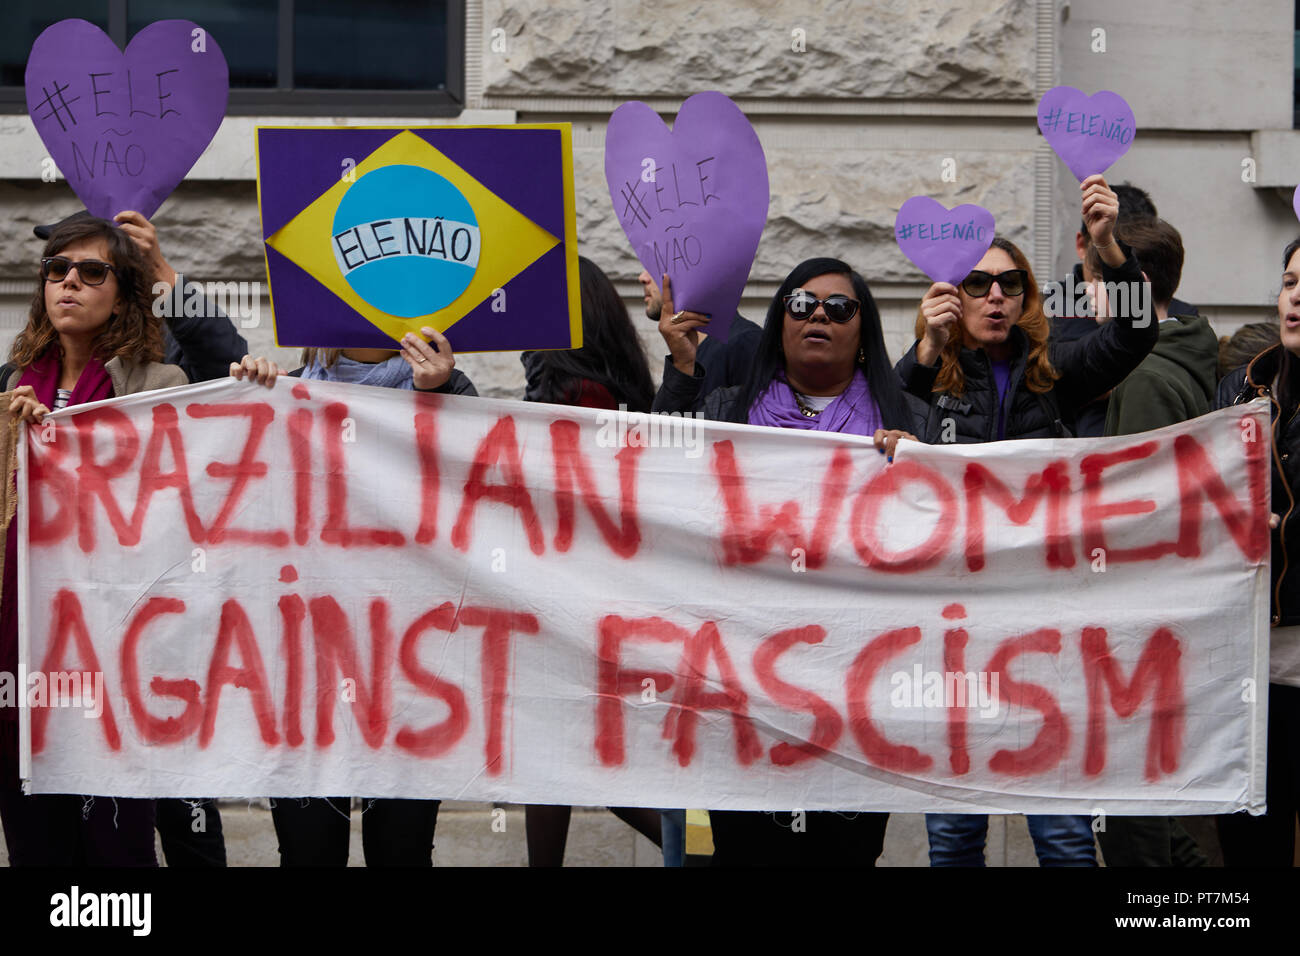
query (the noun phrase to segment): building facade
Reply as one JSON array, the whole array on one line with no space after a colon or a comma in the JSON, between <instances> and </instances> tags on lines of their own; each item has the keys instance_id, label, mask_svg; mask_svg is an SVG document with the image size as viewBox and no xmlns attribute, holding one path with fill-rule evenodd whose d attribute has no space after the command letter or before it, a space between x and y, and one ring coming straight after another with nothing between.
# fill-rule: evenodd
<instances>
[{"instance_id":1,"label":"building facade","mask_svg":"<svg viewBox=\"0 0 1300 956\"><path fill-rule=\"evenodd\" d=\"M1268 316L1279 285L1281 247L1300 232L1290 197L1300 177L1300 134L1294 130L1295 4L1281 0L1247 0L1230 6L1199 0L984 0L980 2L841 0L632 3L628 0L478 0L297 4L284 0L118 0L30 3L12 0L0 108L0 202L8 227L0 235L0 348L25 322L39 248L31 226L58 220L81 207L64 180L50 177L46 153L22 105L20 59L44 25L67 16L87 16L121 38L153 19L182 16L208 28L232 64L232 106L216 137L190 175L154 217L168 260L189 279L262 283L261 316L240 318L252 350L295 366L296 352L275 348L257 215L254 131L257 125L572 122L580 250L614 277L636 318L643 316L637 264L615 218L603 176L604 131L611 111L629 98L646 101L669 121L684 98L705 88L724 91L746 111L766 151L772 195L768 220L741 309L759 322L778 283L802 259L820 254L844 258L868 278L884 316L888 348L896 359L910 343L917 302L928 283L894 245L893 218L904 199L924 193L950 206L973 201L992 210L1000 232L1025 247L1041 282L1060 276L1074 263L1078 184L1036 131L1035 104L1041 93L1058 84L1120 92L1133 108L1140 129L1134 146L1108 176L1147 188L1162 215L1182 232L1187 256L1180 298L1196 304L1221 334ZM486 395L520 397L524 380L516 353L464 355L459 362ZM664 349L650 321L638 322L657 378Z\"/></svg>"}]
</instances>

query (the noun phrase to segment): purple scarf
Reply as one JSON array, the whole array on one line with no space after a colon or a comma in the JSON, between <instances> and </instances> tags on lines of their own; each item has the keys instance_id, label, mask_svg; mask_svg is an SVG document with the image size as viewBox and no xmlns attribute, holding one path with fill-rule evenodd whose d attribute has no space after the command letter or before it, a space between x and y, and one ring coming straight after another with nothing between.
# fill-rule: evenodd
<instances>
[{"instance_id":1,"label":"purple scarf","mask_svg":"<svg viewBox=\"0 0 1300 956\"><path fill-rule=\"evenodd\" d=\"M883 420L861 369L856 370L849 386L815 417L810 418L803 415L783 371L778 369L771 384L754 402L748 413L748 424L856 434L870 436L883 426Z\"/></svg>"}]
</instances>

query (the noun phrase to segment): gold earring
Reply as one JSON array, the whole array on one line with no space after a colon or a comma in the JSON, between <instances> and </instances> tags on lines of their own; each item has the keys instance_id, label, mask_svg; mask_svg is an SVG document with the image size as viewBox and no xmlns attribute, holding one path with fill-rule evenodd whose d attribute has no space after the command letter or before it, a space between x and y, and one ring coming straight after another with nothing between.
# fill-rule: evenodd
<instances>
[{"instance_id":1,"label":"gold earring","mask_svg":"<svg viewBox=\"0 0 1300 956\"><path fill-rule=\"evenodd\" d=\"M859 364L865 364L866 360L864 349L860 347L857 354L857 359Z\"/></svg>"}]
</instances>

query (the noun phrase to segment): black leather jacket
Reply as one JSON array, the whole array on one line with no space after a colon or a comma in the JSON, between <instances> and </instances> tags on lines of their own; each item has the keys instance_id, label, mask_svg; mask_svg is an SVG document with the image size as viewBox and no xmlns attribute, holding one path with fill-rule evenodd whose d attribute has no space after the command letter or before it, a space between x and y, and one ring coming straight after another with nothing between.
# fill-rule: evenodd
<instances>
[{"instance_id":1,"label":"black leather jacket","mask_svg":"<svg viewBox=\"0 0 1300 956\"><path fill-rule=\"evenodd\" d=\"M1218 389L1216 407L1221 408L1250 401L1258 397L1269 398L1272 414L1272 456L1271 509L1281 517L1280 526L1272 531L1272 562L1271 623L1275 626L1300 625L1300 521L1295 503L1300 499L1300 414L1293 410L1283 416L1273 388L1282 355L1282 345L1276 345L1257 356L1251 363L1232 372L1221 381Z\"/></svg>"}]
</instances>

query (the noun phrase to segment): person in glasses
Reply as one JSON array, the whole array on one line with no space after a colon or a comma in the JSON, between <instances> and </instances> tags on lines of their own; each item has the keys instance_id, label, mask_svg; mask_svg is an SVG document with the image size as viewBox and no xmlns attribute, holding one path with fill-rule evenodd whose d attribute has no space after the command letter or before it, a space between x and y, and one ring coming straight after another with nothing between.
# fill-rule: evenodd
<instances>
[{"instance_id":1,"label":"person in glasses","mask_svg":"<svg viewBox=\"0 0 1300 956\"><path fill-rule=\"evenodd\" d=\"M916 417L892 370L885 348L879 314L866 281L843 262L833 258L815 258L802 262L783 280L770 304L747 382L715 389L701 399L700 392L708 372L698 359L698 330L707 327L708 318L695 312L673 312L671 283L665 275L660 330L669 349L654 411L686 413L700 404L705 418L761 426L839 432L873 437L877 448L891 457L899 439L916 439L910 430ZM888 813L807 812L800 830L790 812L710 811L714 847L713 866L760 866L873 865L882 851Z\"/></svg>"},{"instance_id":2,"label":"person in glasses","mask_svg":"<svg viewBox=\"0 0 1300 956\"><path fill-rule=\"evenodd\" d=\"M1027 258L1016 245L1000 236L959 287L935 282L921 300L915 327L917 340L896 368L907 392L928 402L929 410L922 438L933 443L969 443L1018 438L1066 437L1070 412L1120 383L1149 353L1160 333L1153 315L1118 316L1093 335L1068 342L1049 341L1049 326ZM1100 175L1081 183L1083 215L1097 250L1104 282L1141 284L1144 280L1139 265L1114 237L1117 200Z\"/></svg>"},{"instance_id":3,"label":"person in glasses","mask_svg":"<svg viewBox=\"0 0 1300 956\"><path fill-rule=\"evenodd\" d=\"M200 315L168 314L163 315L164 363L181 367L191 383L195 383L224 377L231 362L239 362L248 350L247 343L233 323L215 304L204 297ZM153 289L160 283L167 287L162 296L170 299L180 276L163 255L157 231L152 222L138 211L128 210L117 214L114 219L121 231L132 240L144 261L146 289L154 301ZM84 209L55 224L35 226L33 231L38 239L45 240L61 225L90 218L90 213ZM190 831L190 807L183 805L183 825L184 831ZM198 287L187 281L181 300L189 299ZM215 804L205 804L210 820L217 813ZM196 844L212 841L196 834L190 839ZM179 823L173 830L178 833L177 842L185 839ZM200 854L213 855L212 847L197 850Z\"/></svg>"},{"instance_id":4,"label":"person in glasses","mask_svg":"<svg viewBox=\"0 0 1300 956\"><path fill-rule=\"evenodd\" d=\"M105 220L88 217L56 228L45 245L38 284L26 327L15 337L11 352L12 370L3 375L0 390L12 391L9 412L29 422L39 423L50 410L149 390L188 384L182 369L158 362L163 356L163 324L152 312L147 267L130 237ZM11 865L111 866L156 866L154 835L154 800L66 795L23 795L18 780L18 709L0 707L0 812ZM0 602L0 670L17 673L17 519L9 523Z\"/></svg>"},{"instance_id":5,"label":"person in glasses","mask_svg":"<svg viewBox=\"0 0 1300 956\"><path fill-rule=\"evenodd\" d=\"M921 438L932 443L976 443L1008 439L1066 437L1068 412L1119 384L1151 350L1160 332L1153 316L1118 315L1095 334L1067 343L1049 342L1049 326L1027 258L1013 242L995 237L991 247L958 288L946 283L933 283L921 301L916 322L917 341L895 368L908 393L928 401L929 410ZM1081 183L1083 218L1099 256L1102 278L1108 282L1143 282L1142 271L1133 256L1126 253L1113 236L1119 202L1100 175ZM1042 815L1027 818L1040 866L1096 866L1095 844L1088 816ZM931 866L983 866L988 816L966 814L927 814Z\"/></svg>"}]
</instances>

